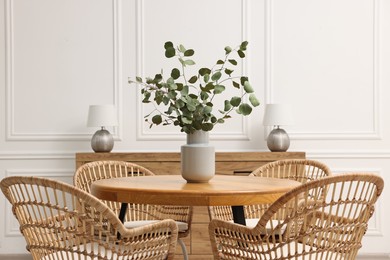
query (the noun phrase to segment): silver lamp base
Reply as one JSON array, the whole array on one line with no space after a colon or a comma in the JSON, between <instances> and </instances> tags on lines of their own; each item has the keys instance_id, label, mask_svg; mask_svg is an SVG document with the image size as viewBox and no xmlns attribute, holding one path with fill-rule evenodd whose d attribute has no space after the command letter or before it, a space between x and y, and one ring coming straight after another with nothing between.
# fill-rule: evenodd
<instances>
[{"instance_id":1,"label":"silver lamp base","mask_svg":"<svg viewBox=\"0 0 390 260\"><path fill-rule=\"evenodd\" d=\"M285 130L278 127L278 128L272 130L269 135L267 139L267 145L270 151L273 152L286 152L288 149L290 145L290 140L288 135L286 131Z\"/></svg>"},{"instance_id":2,"label":"silver lamp base","mask_svg":"<svg viewBox=\"0 0 390 260\"><path fill-rule=\"evenodd\" d=\"M96 132L93 136L91 142L91 146L94 151L98 153L99 152L110 152L113 148L114 144L114 140L110 132L102 128L101 130L96 131Z\"/></svg>"}]
</instances>

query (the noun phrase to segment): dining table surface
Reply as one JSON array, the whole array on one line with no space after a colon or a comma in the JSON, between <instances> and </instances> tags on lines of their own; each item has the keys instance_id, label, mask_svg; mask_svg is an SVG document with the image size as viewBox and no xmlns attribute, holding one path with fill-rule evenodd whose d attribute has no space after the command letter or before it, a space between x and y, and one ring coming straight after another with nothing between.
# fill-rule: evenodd
<instances>
[{"instance_id":1,"label":"dining table surface","mask_svg":"<svg viewBox=\"0 0 390 260\"><path fill-rule=\"evenodd\" d=\"M276 178L270 178L251 176L221 175L215 175L212 179L207 182L199 183L190 183L185 180L179 175L155 175L153 176L129 177L115 178L100 180L94 182L91 187L91 193L100 199L128 203L167 205L206 206L237 206L259 204L272 203L282 195L302 183L293 180Z\"/></svg>"}]
</instances>

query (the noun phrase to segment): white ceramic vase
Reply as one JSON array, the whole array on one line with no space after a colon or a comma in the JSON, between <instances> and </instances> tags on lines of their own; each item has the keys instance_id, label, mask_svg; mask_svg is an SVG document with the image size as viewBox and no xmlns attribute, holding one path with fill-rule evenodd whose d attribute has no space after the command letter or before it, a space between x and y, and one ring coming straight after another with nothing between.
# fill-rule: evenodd
<instances>
[{"instance_id":1,"label":"white ceramic vase","mask_svg":"<svg viewBox=\"0 0 390 260\"><path fill-rule=\"evenodd\" d=\"M189 182L194 182L192 183L201 182L207 182L214 177L215 173L215 150L213 146L209 145L209 132L205 131L196 131L191 134L187 134L187 144L181 146L181 173L183 178Z\"/></svg>"}]
</instances>

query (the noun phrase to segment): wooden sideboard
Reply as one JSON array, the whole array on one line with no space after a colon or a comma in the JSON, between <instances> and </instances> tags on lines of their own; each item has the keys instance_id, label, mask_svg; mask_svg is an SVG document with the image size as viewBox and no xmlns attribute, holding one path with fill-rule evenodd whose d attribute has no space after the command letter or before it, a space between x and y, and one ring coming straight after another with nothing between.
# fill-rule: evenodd
<instances>
[{"instance_id":1,"label":"wooden sideboard","mask_svg":"<svg viewBox=\"0 0 390 260\"><path fill-rule=\"evenodd\" d=\"M133 152L129 153L76 153L76 169L82 165L89 162L104 160L116 160L132 162L145 167L157 174L180 174L180 153L164 152ZM260 166L273 161L285 159L305 159L305 152L216 152L216 174L231 175L247 175L255 169ZM206 207L194 207L194 213L190 236L184 239L189 255L189 259L196 260L213 259L208 234L208 227L209 219L208 212ZM179 247L176 252L180 255L181 251Z\"/></svg>"}]
</instances>

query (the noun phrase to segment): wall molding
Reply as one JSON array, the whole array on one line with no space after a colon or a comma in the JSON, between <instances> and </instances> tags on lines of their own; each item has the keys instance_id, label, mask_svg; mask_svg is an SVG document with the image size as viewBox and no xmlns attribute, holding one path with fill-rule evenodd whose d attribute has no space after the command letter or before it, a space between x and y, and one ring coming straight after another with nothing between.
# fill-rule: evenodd
<instances>
[{"instance_id":1,"label":"wall molding","mask_svg":"<svg viewBox=\"0 0 390 260\"><path fill-rule=\"evenodd\" d=\"M75 160L75 153L77 152L48 152L50 151L44 152L38 152L20 151L16 152L11 151L7 152L0 152L0 160L44 160L61 159L59 160L68 159Z\"/></svg>"},{"instance_id":2,"label":"wall molding","mask_svg":"<svg viewBox=\"0 0 390 260\"><path fill-rule=\"evenodd\" d=\"M142 96L137 90L136 97L136 122L137 120L136 137L136 141L156 141L160 140L169 141L182 140L186 139L179 134L177 134L177 128L172 132L153 132L147 131L148 127L145 127L144 117L145 113L142 101ZM136 0L136 56L136 75L143 77L145 77L144 72L144 49L145 51L144 42L145 44L144 35L145 30L144 21L144 13L145 9L143 0ZM242 117L240 130L236 132L220 132L214 129L210 135L213 140L227 140L248 141L250 140L250 136L248 124L249 124L248 117ZM241 0L241 41L249 38L249 32L248 28L249 22L249 12L250 4L246 0ZM245 75L249 70L249 65L247 60L243 62L242 69Z\"/></svg>"},{"instance_id":3,"label":"wall molding","mask_svg":"<svg viewBox=\"0 0 390 260\"><path fill-rule=\"evenodd\" d=\"M309 150L305 151L308 158L315 159L389 159L390 157L390 151L388 150L368 150L356 149L360 151L350 150L344 150L346 151L338 150L316 151L312 150L312 151Z\"/></svg>"},{"instance_id":4,"label":"wall molding","mask_svg":"<svg viewBox=\"0 0 390 260\"><path fill-rule=\"evenodd\" d=\"M15 128L15 95L14 91L15 87L14 82L14 50L14 27L13 0L5 0L5 67L6 102L6 120L7 124L6 131L6 141L67 141L90 140L92 134L88 133L82 133L76 132L72 133L66 132L40 133L18 132ZM114 61L113 76L114 80L113 84L114 100L114 104L117 108L117 115L119 120L122 121L122 69L122 60L121 27L120 16L122 11L120 1L112 0L113 11L113 57ZM112 133L116 141L117 140L121 140L123 135L122 124L119 124L119 127L114 127Z\"/></svg>"},{"instance_id":5,"label":"wall molding","mask_svg":"<svg viewBox=\"0 0 390 260\"><path fill-rule=\"evenodd\" d=\"M323 132L310 133L302 131L289 131L290 140L316 140L320 139L325 140L377 140L381 139L381 126L380 93L380 70L381 70L379 61L380 59L380 32L379 27L380 15L379 0L374 0L373 3L374 12L373 25L373 73L373 77L372 81L373 85L373 97L374 95L372 115L373 113L372 131L362 132L357 131ZM265 0L265 57L265 103L273 103L273 87L272 77L273 71L273 58L272 54L273 38L273 0ZM268 131L265 132L265 140L272 128L267 127Z\"/></svg>"}]
</instances>

